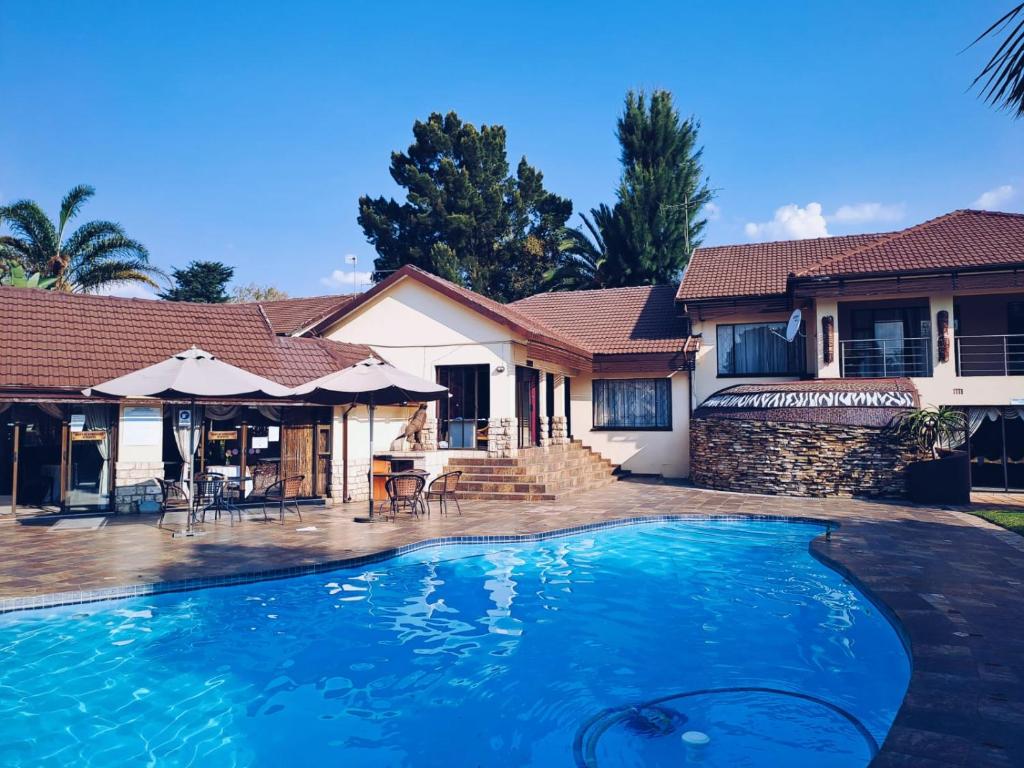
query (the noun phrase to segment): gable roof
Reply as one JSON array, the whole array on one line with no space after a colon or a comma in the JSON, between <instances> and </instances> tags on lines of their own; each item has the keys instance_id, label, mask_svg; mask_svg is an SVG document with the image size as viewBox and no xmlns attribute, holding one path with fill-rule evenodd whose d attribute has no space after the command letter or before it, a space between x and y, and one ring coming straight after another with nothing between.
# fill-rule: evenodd
<instances>
[{"instance_id":1,"label":"gable roof","mask_svg":"<svg viewBox=\"0 0 1024 768\"><path fill-rule=\"evenodd\" d=\"M276 337L258 304L199 304L72 294L24 288L0 287L0 390L61 389L75 394L81 389L156 363L194 344L235 365L290 387L351 365L369 354L369 348L320 339Z\"/></svg>"},{"instance_id":2,"label":"gable roof","mask_svg":"<svg viewBox=\"0 0 1024 768\"><path fill-rule=\"evenodd\" d=\"M695 250L682 279L676 297L680 301L733 297L756 297L786 294L788 275L832 256L836 256L856 247L872 242L883 236L879 234L864 234L832 237L699 248Z\"/></svg>"},{"instance_id":3,"label":"gable roof","mask_svg":"<svg viewBox=\"0 0 1024 768\"><path fill-rule=\"evenodd\" d=\"M256 302L263 309L274 332L280 335L299 335L308 328L353 299L355 295L329 295L321 296L294 298Z\"/></svg>"},{"instance_id":4,"label":"gable roof","mask_svg":"<svg viewBox=\"0 0 1024 768\"><path fill-rule=\"evenodd\" d=\"M695 251L677 293L677 300L687 302L716 299L774 296L785 295L791 281L812 280L835 277L902 275L1019 266L1024 265L1024 214L967 210L958 210L896 232L701 248Z\"/></svg>"},{"instance_id":5,"label":"gable roof","mask_svg":"<svg viewBox=\"0 0 1024 768\"><path fill-rule=\"evenodd\" d=\"M966 210L957 210L906 229L883 236L840 253L833 254L796 271L794 277L829 277L899 273L916 273L1018 265L1024 263L1024 214Z\"/></svg>"},{"instance_id":6,"label":"gable roof","mask_svg":"<svg viewBox=\"0 0 1024 768\"><path fill-rule=\"evenodd\" d=\"M317 333L322 332L390 288L401 280L410 279L429 287L468 308L532 341L566 351L574 356L589 358L589 352L574 340L557 330L521 311L513 304L503 304L411 265L405 265L369 290L357 296L316 323L310 330Z\"/></svg>"},{"instance_id":7,"label":"gable roof","mask_svg":"<svg viewBox=\"0 0 1024 768\"><path fill-rule=\"evenodd\" d=\"M688 335L688 324L678 311L675 301L676 287L664 285L548 293L538 294L512 303L517 310L574 339L594 354L633 354L689 351L687 345L693 341Z\"/></svg>"}]
</instances>

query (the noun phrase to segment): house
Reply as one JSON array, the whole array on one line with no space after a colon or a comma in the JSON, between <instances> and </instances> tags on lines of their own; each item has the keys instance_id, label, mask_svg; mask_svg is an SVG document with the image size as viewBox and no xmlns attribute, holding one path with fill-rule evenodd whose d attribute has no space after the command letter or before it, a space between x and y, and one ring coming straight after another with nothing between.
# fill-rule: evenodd
<instances>
[{"instance_id":1,"label":"house","mask_svg":"<svg viewBox=\"0 0 1024 768\"><path fill-rule=\"evenodd\" d=\"M702 403L729 386L737 394L789 393L776 399L789 423L814 424L811 435L796 435L789 426L780 441L795 447L787 451L775 445L770 463L793 469L793 452L809 453L803 440L811 440L819 456L836 455L835 443L868 439L855 430L875 426L873 414L863 412L840 430L836 421L850 421L851 411L824 404L815 418L791 412L808 391L850 399L856 391L861 403L899 402L910 391L915 404L962 407L969 414L972 482L977 488L1024 489L1024 425L1019 407L1024 401L1024 299L1024 215L960 210L897 232L697 249L676 296L701 342L692 382L695 403ZM798 493L810 474L819 476L819 491L843 483L839 477L820 477L854 469L856 482L864 481L863 469L840 463L825 472L819 464L814 470L789 472ZM712 430L694 427L693 462L708 467L718 444L706 445L709 431L722 438L721 418ZM785 339L786 324L794 309L802 310L803 327L792 343ZM737 473L734 465L694 476L720 487L729 484L721 476ZM732 439L741 439L733 422L727 426ZM753 477L739 487L752 490Z\"/></svg>"},{"instance_id":2,"label":"house","mask_svg":"<svg viewBox=\"0 0 1024 768\"><path fill-rule=\"evenodd\" d=\"M199 465L243 478L253 496L280 473L305 475L304 496L335 502L366 500L373 491L366 477L371 468L422 468L431 475L461 469L466 496L538 500L611 481L612 470L682 478L710 487L771 493L901 495L904 468L916 452L887 429L897 415L919 405L962 407L969 416L972 480L977 487L1024 490L1024 224L1022 215L959 210L897 232L697 249L679 285L540 294L505 305L409 265L363 293L233 305L193 305L0 287L0 500L18 490L19 503L48 507L137 509L151 504L157 478L177 477L184 462L174 424L182 403L85 398L82 389L166 358L195 344L223 359L288 386L298 385L372 355L449 388L449 396L429 405L419 446L396 439L418 403L380 409L371 452L365 409L290 402L203 402Z\"/></svg>"}]
</instances>

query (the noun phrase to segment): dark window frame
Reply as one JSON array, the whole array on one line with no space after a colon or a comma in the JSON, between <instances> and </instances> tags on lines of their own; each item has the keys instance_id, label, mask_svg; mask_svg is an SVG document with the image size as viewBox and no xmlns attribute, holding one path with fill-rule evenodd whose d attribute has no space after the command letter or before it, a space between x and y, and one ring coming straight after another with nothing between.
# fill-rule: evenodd
<instances>
[{"instance_id":1,"label":"dark window frame","mask_svg":"<svg viewBox=\"0 0 1024 768\"><path fill-rule=\"evenodd\" d=\"M782 326L784 332L786 321L756 321L758 322L722 323L716 325L715 334L716 364L716 377L721 379L736 378L785 378L806 376L807 372L807 352L803 336L804 332L802 324L800 335L792 342L786 342L780 338L783 343L795 345L796 352L793 360L788 361L793 367L785 372L770 372L766 371L746 372L722 372L722 345L719 341L721 328L732 328L733 338L733 348L735 348L735 328L739 326Z\"/></svg>"},{"instance_id":2,"label":"dark window frame","mask_svg":"<svg viewBox=\"0 0 1024 768\"><path fill-rule=\"evenodd\" d=\"M592 431L625 432L673 432L673 413L671 379L667 377L632 377L634 378L598 379L592 379ZM597 392L599 385L604 386L614 383L629 383L634 384L640 382L649 382L654 383L655 389L662 387L666 388L665 397L666 408L662 424L647 426L632 426L621 424L598 424L598 409L599 397Z\"/></svg>"}]
</instances>

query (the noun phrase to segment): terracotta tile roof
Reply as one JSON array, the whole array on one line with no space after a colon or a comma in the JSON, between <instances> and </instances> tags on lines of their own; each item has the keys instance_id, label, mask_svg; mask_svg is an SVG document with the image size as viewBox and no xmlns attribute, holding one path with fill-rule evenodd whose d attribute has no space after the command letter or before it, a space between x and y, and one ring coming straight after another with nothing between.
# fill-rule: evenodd
<instances>
[{"instance_id":1,"label":"terracotta tile roof","mask_svg":"<svg viewBox=\"0 0 1024 768\"><path fill-rule=\"evenodd\" d=\"M197 304L68 294L32 289L0 287L0 388L56 388L74 391L113 378L159 361L194 344L231 363L291 387L358 361L369 353L368 348L325 340L276 337L257 304Z\"/></svg>"},{"instance_id":2,"label":"terracotta tile roof","mask_svg":"<svg viewBox=\"0 0 1024 768\"><path fill-rule=\"evenodd\" d=\"M1024 214L963 210L958 210L844 251L824 257L815 264L804 266L796 271L796 277L815 277L939 271L1018 265L1024 264Z\"/></svg>"},{"instance_id":3,"label":"terracotta tile roof","mask_svg":"<svg viewBox=\"0 0 1024 768\"><path fill-rule=\"evenodd\" d=\"M323 331L401 279L412 279L427 285L496 322L520 333L528 339L561 348L573 354L587 357L590 353L573 339L540 321L522 312L513 305L503 304L411 265L405 265L368 291L359 295L318 322L312 330L316 332Z\"/></svg>"},{"instance_id":4,"label":"terracotta tile roof","mask_svg":"<svg viewBox=\"0 0 1024 768\"><path fill-rule=\"evenodd\" d=\"M788 274L808 267L828 257L838 255L858 246L873 242L884 236L880 234L865 234L811 239L710 247L696 249L690 261L677 292L677 300L684 301L717 298L750 297L786 294Z\"/></svg>"},{"instance_id":5,"label":"terracotta tile roof","mask_svg":"<svg viewBox=\"0 0 1024 768\"><path fill-rule=\"evenodd\" d=\"M543 293L512 303L517 310L574 339L594 354L622 354L676 352L682 351L690 340L686 320L680 317L675 301L675 286L642 286L612 289Z\"/></svg>"},{"instance_id":6,"label":"terracotta tile roof","mask_svg":"<svg viewBox=\"0 0 1024 768\"><path fill-rule=\"evenodd\" d=\"M266 314L274 332L280 335L291 335L301 332L354 299L354 295L328 295L257 302Z\"/></svg>"}]
</instances>

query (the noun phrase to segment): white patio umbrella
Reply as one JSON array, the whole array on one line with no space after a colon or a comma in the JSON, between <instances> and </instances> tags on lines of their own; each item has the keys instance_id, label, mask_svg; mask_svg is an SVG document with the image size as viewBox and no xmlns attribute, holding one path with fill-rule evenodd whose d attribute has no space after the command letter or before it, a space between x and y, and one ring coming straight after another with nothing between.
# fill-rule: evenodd
<instances>
[{"instance_id":1,"label":"white patio umbrella","mask_svg":"<svg viewBox=\"0 0 1024 768\"><path fill-rule=\"evenodd\" d=\"M186 397L191 400L192 424L189 428L190 446L186 477L191 478L195 449L195 405L197 397L283 397L292 393L289 388L218 359L211 354L193 345L190 349L162 361L82 391L87 397L95 393L121 397L159 397L163 398ZM192 533L190 513L186 517L186 536Z\"/></svg>"},{"instance_id":2,"label":"white patio umbrella","mask_svg":"<svg viewBox=\"0 0 1024 768\"><path fill-rule=\"evenodd\" d=\"M448 392L447 388L399 369L372 356L349 367L294 388L292 394L304 400L333 405L358 404L367 406L369 419L369 452L370 466L368 472L369 494L369 514L367 518L356 518L357 521L372 521L374 510L372 487L373 473L373 448L374 412L378 405L398 405L412 401L439 400Z\"/></svg>"}]
</instances>

